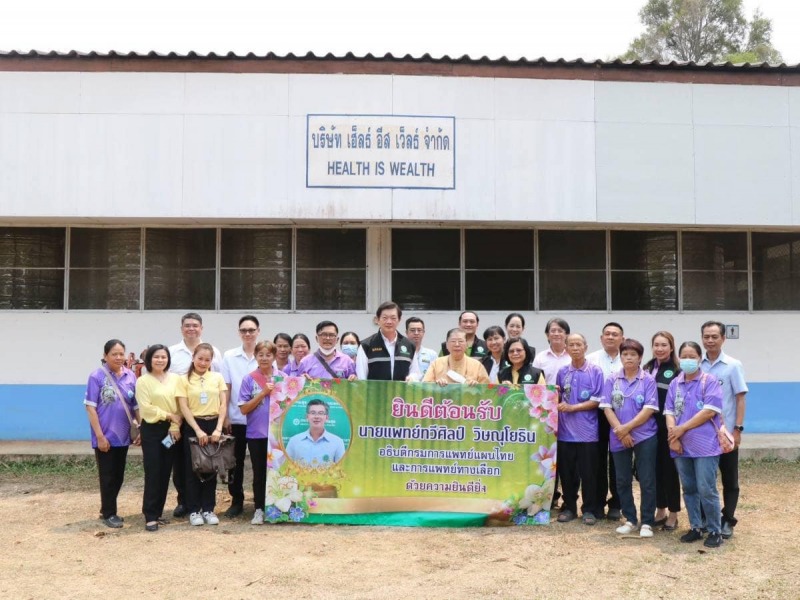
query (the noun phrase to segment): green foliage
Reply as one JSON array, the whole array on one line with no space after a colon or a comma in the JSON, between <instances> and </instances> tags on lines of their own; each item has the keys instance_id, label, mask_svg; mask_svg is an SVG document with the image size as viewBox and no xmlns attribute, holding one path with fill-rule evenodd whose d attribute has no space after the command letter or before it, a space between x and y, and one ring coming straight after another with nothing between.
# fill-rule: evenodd
<instances>
[{"instance_id":1,"label":"green foliage","mask_svg":"<svg viewBox=\"0 0 800 600\"><path fill-rule=\"evenodd\" d=\"M743 13L743 0L648 0L638 15L646 30L631 43L626 53L621 56L624 60L693 61L698 63L715 62L762 62L779 63L782 55L771 45L772 22L757 9L749 22Z\"/></svg>"}]
</instances>

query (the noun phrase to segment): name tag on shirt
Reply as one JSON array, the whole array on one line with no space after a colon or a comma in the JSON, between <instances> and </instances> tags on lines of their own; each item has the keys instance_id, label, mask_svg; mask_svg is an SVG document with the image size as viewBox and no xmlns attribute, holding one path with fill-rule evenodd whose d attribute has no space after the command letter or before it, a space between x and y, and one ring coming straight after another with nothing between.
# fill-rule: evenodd
<instances>
[{"instance_id":1,"label":"name tag on shirt","mask_svg":"<svg viewBox=\"0 0 800 600\"><path fill-rule=\"evenodd\" d=\"M199 396L200 404L203 405L207 404L208 400L208 394L204 391L202 392L201 392Z\"/></svg>"}]
</instances>

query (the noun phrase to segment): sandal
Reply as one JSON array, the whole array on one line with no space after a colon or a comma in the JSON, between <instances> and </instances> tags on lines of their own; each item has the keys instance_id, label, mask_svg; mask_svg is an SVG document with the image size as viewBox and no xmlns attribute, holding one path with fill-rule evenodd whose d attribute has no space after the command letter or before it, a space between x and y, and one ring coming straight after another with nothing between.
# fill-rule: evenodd
<instances>
[{"instance_id":1,"label":"sandal","mask_svg":"<svg viewBox=\"0 0 800 600\"><path fill-rule=\"evenodd\" d=\"M675 523L674 525L670 525L665 522L661 528L664 531L675 531L678 527L678 520L676 517Z\"/></svg>"}]
</instances>

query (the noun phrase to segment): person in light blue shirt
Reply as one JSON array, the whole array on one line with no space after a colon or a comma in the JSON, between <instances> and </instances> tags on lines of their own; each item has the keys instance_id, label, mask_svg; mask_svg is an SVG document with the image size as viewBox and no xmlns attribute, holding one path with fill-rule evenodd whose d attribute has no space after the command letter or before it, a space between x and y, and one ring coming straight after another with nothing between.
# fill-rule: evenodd
<instances>
[{"instance_id":1,"label":"person in light blue shirt","mask_svg":"<svg viewBox=\"0 0 800 600\"><path fill-rule=\"evenodd\" d=\"M286 451L289 457L296 462L311 466L330 466L342 459L345 452L345 447L342 438L326 430L325 426L329 417L329 407L325 401L318 399L313 399L307 404L306 414L309 425L309 429L293 436L289 441L286 447Z\"/></svg>"}]
</instances>

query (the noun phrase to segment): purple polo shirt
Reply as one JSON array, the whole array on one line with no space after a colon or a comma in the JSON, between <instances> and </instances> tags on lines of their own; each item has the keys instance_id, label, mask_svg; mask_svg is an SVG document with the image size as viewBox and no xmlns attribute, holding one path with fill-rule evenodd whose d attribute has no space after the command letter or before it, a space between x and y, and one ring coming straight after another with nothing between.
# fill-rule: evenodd
<instances>
[{"instance_id":1,"label":"purple polo shirt","mask_svg":"<svg viewBox=\"0 0 800 600\"><path fill-rule=\"evenodd\" d=\"M129 446L130 442L130 423L125 410L113 385L110 378L113 378L126 402L132 418L135 418L135 411L138 407L135 398L136 377L132 371L123 366L122 375L118 378L112 373L101 367L90 374L83 404L95 407L103 434L113 447ZM97 439L94 431L90 426L92 448L97 448Z\"/></svg>"},{"instance_id":2,"label":"purple polo shirt","mask_svg":"<svg viewBox=\"0 0 800 600\"><path fill-rule=\"evenodd\" d=\"M316 379L329 379L334 378L320 362L315 353L312 353L302 359L295 372L296 376L308 375L310 377ZM328 365L338 378L347 379L351 374L356 374L355 364L352 359L337 349L335 355L332 361L328 362Z\"/></svg>"},{"instance_id":3,"label":"purple polo shirt","mask_svg":"<svg viewBox=\"0 0 800 600\"><path fill-rule=\"evenodd\" d=\"M680 438L683 448L683 454L677 454L671 451L671 456L693 458L715 456L722 454L713 420L719 422L722 411L722 391L717 378L710 374L703 374L688 382L684 381L684 373L680 373L672 382L669 387L665 404L664 414L674 416L676 425L682 425L703 409L708 409L716 413L713 419L705 422L699 427L689 430ZM703 390L702 379L706 380Z\"/></svg>"},{"instance_id":4,"label":"purple polo shirt","mask_svg":"<svg viewBox=\"0 0 800 600\"><path fill-rule=\"evenodd\" d=\"M576 369L571 363L559 370L556 382L559 388L560 401L574 405L593 399L599 403L603 392L604 378L602 369L586 360L581 367ZM557 436L560 441L573 442L595 442L599 441L598 422L598 410L590 410L570 413L558 412L558 431Z\"/></svg>"},{"instance_id":5,"label":"purple polo shirt","mask_svg":"<svg viewBox=\"0 0 800 600\"><path fill-rule=\"evenodd\" d=\"M269 434L270 422L269 416L270 410L270 398L266 397L258 407L245 416L247 421L246 434L246 439L261 439L268 438ZM236 402L240 406L249 401L260 393L262 389L249 372L243 379L239 391L239 397ZM273 370L273 375L271 379L273 382L275 377L285 377L286 375L281 371L277 370Z\"/></svg>"},{"instance_id":6,"label":"purple polo shirt","mask_svg":"<svg viewBox=\"0 0 800 600\"><path fill-rule=\"evenodd\" d=\"M632 421L644 407L652 411L650 417L641 425L632 430L630 434L635 445L652 437L657 434L657 426L654 415L659 411L656 382L651 375L640 369L632 383L626 379L623 369L605 379L603 398L600 404L600 409L611 408L622 425ZM622 443L612 431L610 437L610 452L618 452L626 449Z\"/></svg>"}]
</instances>

